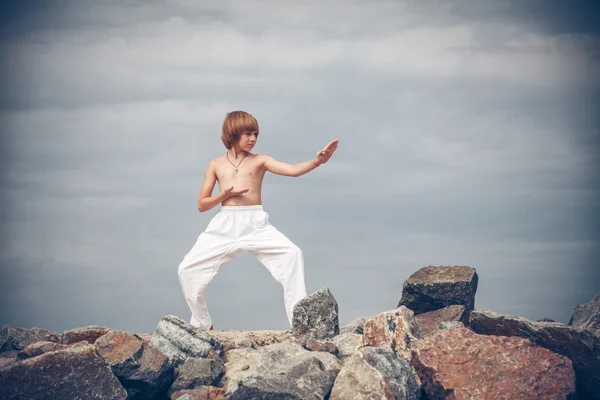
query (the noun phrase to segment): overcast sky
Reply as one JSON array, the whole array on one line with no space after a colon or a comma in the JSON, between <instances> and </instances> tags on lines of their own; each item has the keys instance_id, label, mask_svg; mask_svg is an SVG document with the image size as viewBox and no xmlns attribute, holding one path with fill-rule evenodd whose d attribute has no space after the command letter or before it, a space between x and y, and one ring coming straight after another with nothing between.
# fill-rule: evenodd
<instances>
[{"instance_id":1,"label":"overcast sky","mask_svg":"<svg viewBox=\"0 0 600 400\"><path fill-rule=\"evenodd\" d=\"M339 147L329 163L299 178L265 175L262 202L272 224L303 250L308 293L328 287L338 301L341 325L397 307L404 281L419 268L430 265L470 265L480 275L475 307L533 319L548 318L567 323L576 305L588 301L600 290L599 121L592 111L600 109L600 32L595 24L599 8L590 1L412 1L238 2L177 0L175 1L65 1L3 2L0 20L1 235L0 270L1 324L61 331L87 325L102 325L137 333L152 332L164 314L176 314L188 322L191 315L178 283L177 266L219 209L198 213L197 199L208 161L226 152L219 135L225 113L240 109L254 114L262 130L254 150L292 164L310 160L330 139L339 138ZM216 329L288 329L280 286L254 256L245 252L223 266L205 292Z\"/></svg>"}]
</instances>

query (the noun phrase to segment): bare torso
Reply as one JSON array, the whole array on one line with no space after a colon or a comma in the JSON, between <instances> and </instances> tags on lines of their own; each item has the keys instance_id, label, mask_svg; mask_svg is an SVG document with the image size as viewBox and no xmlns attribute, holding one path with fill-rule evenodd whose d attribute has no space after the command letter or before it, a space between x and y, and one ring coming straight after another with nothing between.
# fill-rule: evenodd
<instances>
[{"instance_id":1,"label":"bare torso","mask_svg":"<svg viewBox=\"0 0 600 400\"><path fill-rule=\"evenodd\" d=\"M261 194L262 183L265 173L264 162L260 155L249 153L244 159L234 160L230 157L231 162L227 160L226 155L214 159L217 163L216 170L217 181L221 192L233 186L235 190L249 189L248 192L227 199L221 203L224 206L262 205ZM238 173L235 172L236 167L232 163L238 165Z\"/></svg>"}]
</instances>

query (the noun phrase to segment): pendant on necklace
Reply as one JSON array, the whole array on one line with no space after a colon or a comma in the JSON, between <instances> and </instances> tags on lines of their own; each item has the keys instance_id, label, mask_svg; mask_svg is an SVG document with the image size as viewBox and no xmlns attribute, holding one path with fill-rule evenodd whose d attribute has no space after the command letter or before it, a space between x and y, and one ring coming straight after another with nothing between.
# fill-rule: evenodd
<instances>
[{"instance_id":1,"label":"pendant on necklace","mask_svg":"<svg viewBox=\"0 0 600 400\"><path fill-rule=\"evenodd\" d=\"M238 173L238 169L236 167L235 172Z\"/></svg>"}]
</instances>

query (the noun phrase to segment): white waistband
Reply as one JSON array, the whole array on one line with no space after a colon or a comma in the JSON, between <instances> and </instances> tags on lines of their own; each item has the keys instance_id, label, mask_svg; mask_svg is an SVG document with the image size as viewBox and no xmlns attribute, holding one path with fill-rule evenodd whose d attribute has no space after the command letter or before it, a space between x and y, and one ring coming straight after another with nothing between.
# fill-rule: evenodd
<instances>
[{"instance_id":1,"label":"white waistband","mask_svg":"<svg viewBox=\"0 0 600 400\"><path fill-rule=\"evenodd\" d=\"M262 205L248 205L244 206L221 206L221 211L244 211L259 210L263 210L263 209Z\"/></svg>"}]
</instances>

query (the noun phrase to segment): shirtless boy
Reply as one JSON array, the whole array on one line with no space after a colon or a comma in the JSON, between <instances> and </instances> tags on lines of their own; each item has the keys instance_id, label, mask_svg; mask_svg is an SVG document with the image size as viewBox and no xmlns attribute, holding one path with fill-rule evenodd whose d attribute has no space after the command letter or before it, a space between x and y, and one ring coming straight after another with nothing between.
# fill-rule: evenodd
<instances>
[{"instance_id":1,"label":"shirtless boy","mask_svg":"<svg viewBox=\"0 0 600 400\"><path fill-rule=\"evenodd\" d=\"M284 304L290 327L292 326L293 308L296 303L307 295L304 276L304 264L302 251L282 233L269 223L269 215L262 208L261 189L264 175L266 171L279 175L297 177L307 173L328 161L337 148L338 140L334 139L321 150L314 159L293 165L278 161L265 154L254 154L250 152L257 142L259 133L258 123L252 115L242 111L234 111L227 114L222 127L222 141L227 149L227 153L210 161L208 165L198 201L198 210L203 213L221 203L220 210L209 223L205 231L200 234L195 244L183 259L178 268L178 275L184 296L192 313L190 324L204 330L213 329L212 321L204 297L205 289L222 265L243 251L252 252L283 287ZM215 182L219 183L220 193L212 197Z\"/></svg>"}]
</instances>

